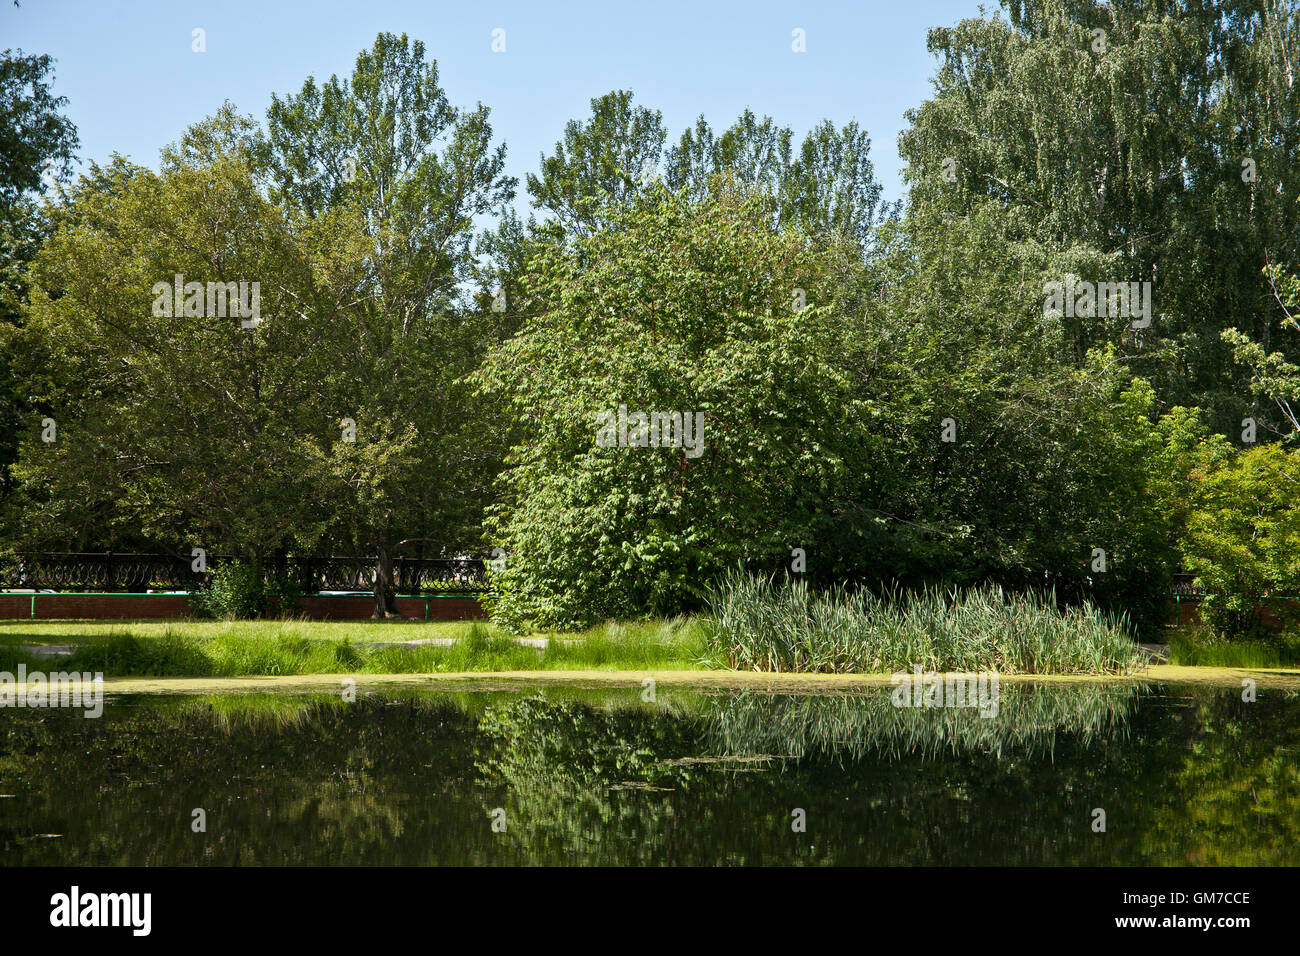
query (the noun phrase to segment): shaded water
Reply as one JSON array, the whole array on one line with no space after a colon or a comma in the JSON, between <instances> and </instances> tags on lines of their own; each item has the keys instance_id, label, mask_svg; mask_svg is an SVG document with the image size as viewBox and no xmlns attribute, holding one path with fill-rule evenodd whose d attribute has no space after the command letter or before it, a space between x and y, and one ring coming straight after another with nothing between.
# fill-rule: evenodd
<instances>
[{"instance_id":1,"label":"shaded water","mask_svg":"<svg viewBox=\"0 0 1300 956\"><path fill-rule=\"evenodd\" d=\"M655 704L641 701L641 690L373 694L350 704L324 695L115 697L97 721L69 711L0 710L0 865L371 864L1300 864L1300 694L1263 689L1257 702L1244 703L1238 691L1162 685L1003 685L998 717L982 719L976 711L894 708L886 689L848 696L661 691ZM206 811L207 832L192 831L193 809ZM1106 833L1093 832L1094 808L1106 813ZM806 832L792 831L795 809L805 811Z\"/></svg>"}]
</instances>

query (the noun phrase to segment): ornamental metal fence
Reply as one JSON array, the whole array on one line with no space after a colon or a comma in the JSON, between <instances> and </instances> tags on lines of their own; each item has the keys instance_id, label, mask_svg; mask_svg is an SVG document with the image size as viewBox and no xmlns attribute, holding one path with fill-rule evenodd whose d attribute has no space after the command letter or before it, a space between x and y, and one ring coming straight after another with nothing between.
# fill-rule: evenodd
<instances>
[{"instance_id":1,"label":"ornamental metal fence","mask_svg":"<svg viewBox=\"0 0 1300 956\"><path fill-rule=\"evenodd\" d=\"M195 591L207 586L212 571L236 557L222 554L205 555L206 571L194 571L191 557L156 553L123 553L23 552L0 560L0 589L75 592L108 592L145 593L152 591ZM263 572L268 583L278 576L304 595L333 591L373 592L375 573L374 557L298 555L264 563ZM397 594L415 596L431 593L477 593L487 590L485 561L472 557L440 558L397 557L393 561L394 589Z\"/></svg>"}]
</instances>

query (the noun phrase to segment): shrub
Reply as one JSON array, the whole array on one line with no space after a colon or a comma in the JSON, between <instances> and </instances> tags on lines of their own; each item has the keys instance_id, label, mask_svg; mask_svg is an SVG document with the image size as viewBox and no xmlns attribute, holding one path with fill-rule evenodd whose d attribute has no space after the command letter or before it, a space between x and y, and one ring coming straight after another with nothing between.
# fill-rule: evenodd
<instances>
[{"instance_id":1,"label":"shrub","mask_svg":"<svg viewBox=\"0 0 1300 956\"><path fill-rule=\"evenodd\" d=\"M211 570L206 586L195 594L191 602L191 607L198 616L225 619L236 619L258 617L264 613L266 606L266 594L260 571L244 561L228 561L217 565Z\"/></svg>"},{"instance_id":2,"label":"shrub","mask_svg":"<svg viewBox=\"0 0 1300 956\"><path fill-rule=\"evenodd\" d=\"M1229 638L1257 636L1261 630L1260 613L1264 595L1294 594L1300 586L1300 511L1294 504L1294 489L1300 485L1300 453L1271 445L1236 453L1220 454L1197 471L1193 510L1183 542L1185 566L1196 575L1198 583L1210 593L1200 607L1202 621Z\"/></svg>"},{"instance_id":3,"label":"shrub","mask_svg":"<svg viewBox=\"0 0 1300 956\"><path fill-rule=\"evenodd\" d=\"M265 608L274 607L280 616L290 616L300 608L299 601L301 592L292 576L286 570L277 570L262 586Z\"/></svg>"}]
</instances>

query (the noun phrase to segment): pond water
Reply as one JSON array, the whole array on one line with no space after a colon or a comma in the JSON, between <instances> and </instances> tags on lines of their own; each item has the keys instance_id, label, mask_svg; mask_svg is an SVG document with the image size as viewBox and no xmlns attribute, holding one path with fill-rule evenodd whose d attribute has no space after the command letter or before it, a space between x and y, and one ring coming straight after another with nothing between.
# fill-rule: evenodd
<instances>
[{"instance_id":1,"label":"pond water","mask_svg":"<svg viewBox=\"0 0 1300 956\"><path fill-rule=\"evenodd\" d=\"M662 690L648 703L641 688L364 693L352 704L328 695L121 696L110 699L99 720L71 711L0 709L0 865L375 864L1136 864L1296 865L1300 858L1300 693L1261 688L1257 702L1242 702L1240 689L1126 684L1004 684L996 718L970 710L893 707L888 688L847 695ZM196 808L205 812L206 831L195 832ZM1105 832L1096 832L1097 809L1105 812Z\"/></svg>"}]
</instances>

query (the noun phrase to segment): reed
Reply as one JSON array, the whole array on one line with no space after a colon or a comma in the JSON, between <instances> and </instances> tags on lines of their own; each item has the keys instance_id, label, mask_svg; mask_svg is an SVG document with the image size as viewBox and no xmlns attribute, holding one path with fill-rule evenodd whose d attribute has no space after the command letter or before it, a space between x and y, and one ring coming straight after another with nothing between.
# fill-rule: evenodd
<instances>
[{"instance_id":1,"label":"reed","mask_svg":"<svg viewBox=\"0 0 1300 956\"><path fill-rule=\"evenodd\" d=\"M710 591L705 626L707 651L732 668L759 671L844 673L906 671L918 666L927 671L984 670L1001 673L1092 674L1127 672L1139 666L1140 652L1126 617L1106 614L1090 604L1058 609L1052 595L1006 592L995 586L948 590L932 588L911 592L889 589L879 596L865 589L851 590L838 585L818 593L801 580L781 580L731 572Z\"/></svg>"},{"instance_id":2,"label":"reed","mask_svg":"<svg viewBox=\"0 0 1300 956\"><path fill-rule=\"evenodd\" d=\"M815 756L860 760L874 757L889 760L968 753L1001 755L1005 753L1052 756L1062 736L1083 746L1108 745L1127 737L1128 723L1143 692L1139 685L1096 682L1051 686L1023 683L1001 687L998 717L988 720L975 709L895 707L888 690L854 695L790 695L745 693L709 699L712 706L706 713L704 741L710 753L739 756L766 754L800 759Z\"/></svg>"}]
</instances>

